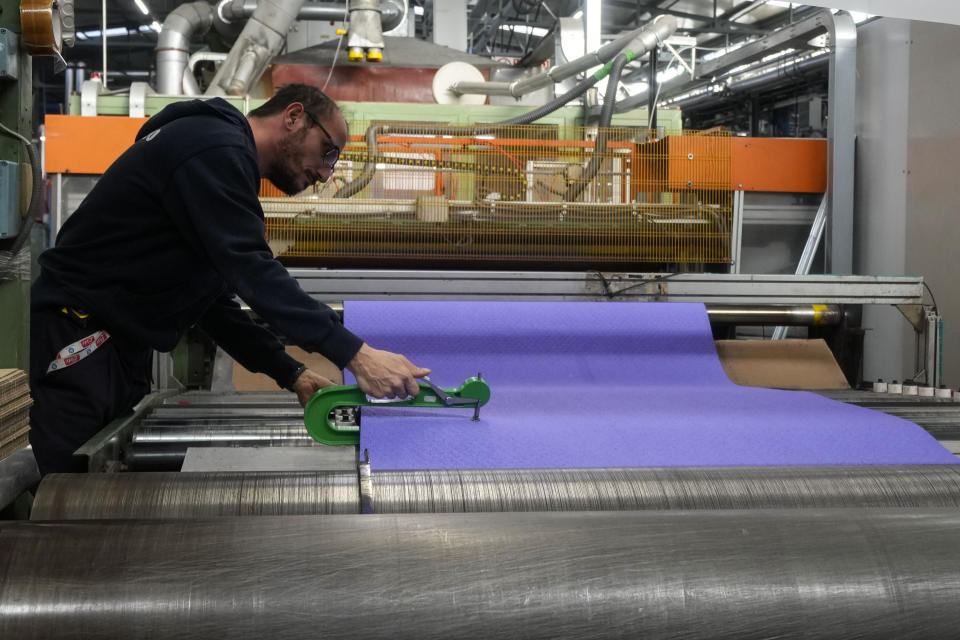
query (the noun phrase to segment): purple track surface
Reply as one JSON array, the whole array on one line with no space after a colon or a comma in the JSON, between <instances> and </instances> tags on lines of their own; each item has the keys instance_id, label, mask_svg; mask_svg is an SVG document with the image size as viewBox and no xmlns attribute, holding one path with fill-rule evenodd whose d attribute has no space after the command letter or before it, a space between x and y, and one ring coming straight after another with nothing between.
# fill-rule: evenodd
<instances>
[{"instance_id":1,"label":"purple track surface","mask_svg":"<svg viewBox=\"0 0 960 640\"><path fill-rule=\"evenodd\" d=\"M480 371L491 387L492 397L475 423L467 410L366 407L362 414L361 446L370 450L372 467L382 470L411 469L893 464L954 463L958 460L919 426L896 417L826 399L814 393L741 387L727 379L716 353L705 309L700 304L492 302L347 302L344 315L349 327L373 346L405 354L416 364L433 369L432 381L451 388Z\"/></svg>"}]
</instances>

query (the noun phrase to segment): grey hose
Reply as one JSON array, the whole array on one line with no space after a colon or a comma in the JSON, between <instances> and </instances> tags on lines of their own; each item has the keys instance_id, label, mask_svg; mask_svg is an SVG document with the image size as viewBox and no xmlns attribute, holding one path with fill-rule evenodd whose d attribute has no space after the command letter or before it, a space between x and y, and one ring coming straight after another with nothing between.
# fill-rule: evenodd
<instances>
[{"instance_id":1,"label":"grey hose","mask_svg":"<svg viewBox=\"0 0 960 640\"><path fill-rule=\"evenodd\" d=\"M598 129L598 133L593 154L581 178L569 185L564 195L564 200L568 202L576 201L596 175L603 160L602 155L606 150L608 130L612 121L619 83L622 71L630 59L624 54L619 54L612 63Z\"/></svg>"},{"instance_id":2,"label":"grey hose","mask_svg":"<svg viewBox=\"0 0 960 640\"><path fill-rule=\"evenodd\" d=\"M607 74L609 67L605 67L577 83L573 88L542 106L510 119L487 125L458 125L440 126L427 124L375 125L368 127L366 134L367 158L361 175L340 189L333 197L338 198L348 198L360 192L370 183L376 171L377 163L385 160L378 157L377 139L380 134L414 134L433 133L437 135L480 135L494 131L503 126L529 124L548 115L583 94Z\"/></svg>"}]
</instances>

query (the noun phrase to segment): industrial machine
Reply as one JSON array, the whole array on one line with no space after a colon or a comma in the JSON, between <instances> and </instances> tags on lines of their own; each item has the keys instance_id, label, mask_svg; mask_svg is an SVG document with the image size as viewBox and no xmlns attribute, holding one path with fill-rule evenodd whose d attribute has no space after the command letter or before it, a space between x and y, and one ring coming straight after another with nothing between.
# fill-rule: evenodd
<instances>
[{"instance_id":1,"label":"industrial machine","mask_svg":"<svg viewBox=\"0 0 960 640\"><path fill-rule=\"evenodd\" d=\"M364 451L357 435L373 402L349 385L319 392L304 411L289 393L237 392L230 387L230 366L203 336L193 334L171 358L157 357L155 392L80 448L91 474L48 476L40 485L29 522L0 522L0 636L15 638L217 637L710 638L944 638L955 634L960 579L960 467L954 464L612 468L377 469L377 451ZM678 111L662 110L655 128L646 111L596 113L557 102L533 119L529 107L460 104L463 95L516 91L480 76L438 89L456 104L341 103L352 134L334 179L291 198L262 185L268 242L306 292L333 307L356 300L594 302L704 302L715 337L766 337L775 326L826 340L854 388L860 381L862 305L895 305L917 331L915 376L931 397L846 389L819 392L832 399L912 420L954 453L960 453L960 401L939 387L940 316L926 300L922 277L810 274L815 260L834 266L842 233L844 185L834 184L837 149L825 141L734 138L719 131L682 131ZM105 95L88 84L69 115L47 117L45 160L53 187L51 225L53 230L149 116L176 98L139 89L126 96ZM259 103L244 93L279 47L275 37L258 47L246 28L210 83L245 111ZM419 395L396 408L452 410L471 423L495 393L480 374L453 388L424 381ZM769 238L758 230L779 215L794 241L773 274L752 274L749 253ZM274 31L304 10L299 5L271 15L268 3L225 2L216 16L267 24ZM376 60L384 44L372 20L393 5L350 1L371 31L350 40L354 55ZM619 51L645 36L650 49L667 36L662 23L624 36L600 61L615 90ZM166 50L164 78L179 93L190 88L184 50ZM201 7L189 30L214 24L213 10ZM835 246L819 248L827 224Z\"/></svg>"}]
</instances>

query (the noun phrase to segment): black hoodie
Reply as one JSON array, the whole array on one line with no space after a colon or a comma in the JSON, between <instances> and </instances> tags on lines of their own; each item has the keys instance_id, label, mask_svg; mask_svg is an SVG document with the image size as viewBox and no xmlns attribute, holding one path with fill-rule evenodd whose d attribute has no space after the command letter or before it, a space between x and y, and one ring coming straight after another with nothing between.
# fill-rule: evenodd
<instances>
[{"instance_id":1,"label":"black hoodie","mask_svg":"<svg viewBox=\"0 0 960 640\"><path fill-rule=\"evenodd\" d=\"M112 334L163 351L171 351L187 328L197 323L243 365L287 385L299 363L285 354L282 346L269 332L253 323L233 300L235 293L275 329L306 350L322 354L343 368L360 348L362 341L343 327L334 311L310 298L274 257L265 239L264 215L258 199L260 179L254 136L245 116L223 99L172 103L143 125L133 145L115 161L60 230L55 247L40 255L41 273L31 292L33 309L73 305L95 316Z\"/></svg>"}]
</instances>

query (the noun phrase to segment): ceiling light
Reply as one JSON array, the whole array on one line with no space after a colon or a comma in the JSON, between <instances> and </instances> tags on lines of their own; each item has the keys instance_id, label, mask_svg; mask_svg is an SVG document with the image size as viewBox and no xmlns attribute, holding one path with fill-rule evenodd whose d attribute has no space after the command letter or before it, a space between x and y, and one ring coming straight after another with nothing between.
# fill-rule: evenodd
<instances>
[{"instance_id":1,"label":"ceiling light","mask_svg":"<svg viewBox=\"0 0 960 640\"><path fill-rule=\"evenodd\" d=\"M144 0L134 0L137 7L143 15L149 15L150 11L149 9L143 1Z\"/></svg>"},{"instance_id":2,"label":"ceiling light","mask_svg":"<svg viewBox=\"0 0 960 640\"><path fill-rule=\"evenodd\" d=\"M162 26L159 22L155 21L153 21L150 26L151 28L152 29L158 33L162 31Z\"/></svg>"},{"instance_id":3,"label":"ceiling light","mask_svg":"<svg viewBox=\"0 0 960 640\"><path fill-rule=\"evenodd\" d=\"M500 30L509 31L514 31L512 32L539 37L543 37L550 31L546 28L527 25L515 25L501 24L499 28Z\"/></svg>"},{"instance_id":4,"label":"ceiling light","mask_svg":"<svg viewBox=\"0 0 960 640\"><path fill-rule=\"evenodd\" d=\"M111 27L106 30L105 34L107 38L111 37L128 36L130 33L126 27ZM101 37L101 30L90 30L85 32L79 32L76 34L79 39L95 39Z\"/></svg>"}]
</instances>

